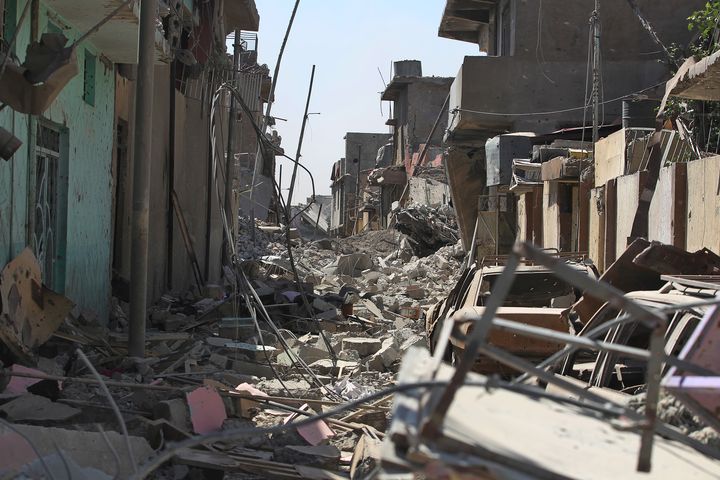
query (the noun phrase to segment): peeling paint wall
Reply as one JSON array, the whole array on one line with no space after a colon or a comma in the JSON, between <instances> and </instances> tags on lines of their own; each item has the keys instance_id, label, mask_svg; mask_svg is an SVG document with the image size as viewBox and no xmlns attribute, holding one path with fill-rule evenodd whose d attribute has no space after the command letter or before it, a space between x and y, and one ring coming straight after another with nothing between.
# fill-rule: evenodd
<instances>
[{"instance_id":1,"label":"peeling paint wall","mask_svg":"<svg viewBox=\"0 0 720 480\"><path fill-rule=\"evenodd\" d=\"M68 157L66 242L64 294L84 308L94 311L102 320L108 317L110 298L110 267L112 183L111 169L114 117L114 70L100 61L102 52L97 51L88 41L77 48L80 71L69 83L48 110L44 113L43 118L59 126L67 132L67 153ZM32 246L33 195L35 188L35 154L30 145L34 136L29 135L36 127L37 118L13 112L9 107L0 114L0 124L12 132L24 142L10 162L0 162L0 265L4 265L27 245ZM86 50L96 57L94 106L89 104L83 99L83 61ZM49 18L72 40L82 34L41 3L38 25L41 33L47 31ZM21 27L16 50L22 60L30 38L30 23L28 18ZM18 12L22 11L25 2L21 0L18 4Z\"/></svg>"}]
</instances>

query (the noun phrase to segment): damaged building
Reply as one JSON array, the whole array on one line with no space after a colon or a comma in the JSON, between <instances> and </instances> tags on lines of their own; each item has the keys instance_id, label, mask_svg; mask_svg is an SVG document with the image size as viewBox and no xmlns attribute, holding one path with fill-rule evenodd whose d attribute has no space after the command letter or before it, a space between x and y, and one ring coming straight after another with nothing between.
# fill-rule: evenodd
<instances>
[{"instance_id":1,"label":"damaged building","mask_svg":"<svg viewBox=\"0 0 720 480\"><path fill-rule=\"evenodd\" d=\"M399 60L380 98L391 105L386 134L345 130L342 158L331 165L329 189L317 182L321 162L306 161L301 149L315 78L314 65L295 159L286 155L272 110L283 54L295 28L317 37L316 16L302 15L306 2L295 0L273 72L259 60L259 40L282 31L258 32L263 3L250 0L114 0L100 7L89 0L0 0L0 478L194 480L215 478L351 480L394 479L720 479L720 122L720 1L597 0L590 2L503 0L436 0L441 36L478 47L482 55L465 57L457 77L424 76L419 60ZM279 157L294 162L289 190L283 188ZM390 1L379 14L404 11Z\"/></svg>"},{"instance_id":2,"label":"damaged building","mask_svg":"<svg viewBox=\"0 0 720 480\"><path fill-rule=\"evenodd\" d=\"M520 209L532 229L526 238L542 239L546 246L559 247L561 242L550 239L558 228L553 225L541 232L543 221L531 219L531 212L538 216L542 209L567 201L561 208L569 217L578 217L578 212L569 210L574 198L587 197L587 187L583 192L565 182L549 181L549 191L540 191L538 186L516 196L509 191L513 159L537 158L532 149L559 140L592 142L591 121L584 107L587 95L589 38L588 33L589 6L580 2L544 1L540 13L540 2L493 1L483 2L448 0L439 28L439 36L476 44L484 56L466 56L451 88L448 128L446 139L448 180L454 195L461 195L465 200L454 197L463 243L468 250L475 237L487 254L507 252L513 243L518 226L517 213ZM622 99L632 100L635 94L658 100L670 72L666 56L645 29L629 2L622 0L605 1L598 17L603 26L612 25L615 33L604 37L601 45L603 104L600 127L618 125L623 116ZM703 1L649 2L634 2L665 45L688 45L692 35L681 20L704 5ZM586 241L581 239L579 250L587 250ZM565 142L560 148L578 147ZM573 244L569 237L564 245Z\"/></svg>"},{"instance_id":3,"label":"damaged building","mask_svg":"<svg viewBox=\"0 0 720 480\"><path fill-rule=\"evenodd\" d=\"M114 2L97 9L93 2L4 0L2 42L10 56L3 69L0 99L9 107L0 112L1 125L20 145L0 167L0 190L5 201L0 202L0 258L5 264L28 246L34 250L47 285L106 322L111 310L111 295L128 302L132 207L135 65L137 61L139 2ZM259 19L254 2L177 2L163 3L158 12L153 103L150 232L148 298L157 300L167 289L182 289L220 279L223 238L222 222L216 206L215 173L210 147L210 115L213 92L222 82L235 80L258 116L267 97L268 70L258 67L255 44L239 41L241 71L233 77L233 61L225 53L225 35L235 30L258 31ZM69 55L69 66L42 71L44 83L38 87L25 80L39 60L38 48L56 48L56 55ZM231 124L239 140L230 156L240 160L255 154L257 142L241 127L241 115ZM227 131L228 111L218 113L217 122Z\"/></svg>"}]
</instances>

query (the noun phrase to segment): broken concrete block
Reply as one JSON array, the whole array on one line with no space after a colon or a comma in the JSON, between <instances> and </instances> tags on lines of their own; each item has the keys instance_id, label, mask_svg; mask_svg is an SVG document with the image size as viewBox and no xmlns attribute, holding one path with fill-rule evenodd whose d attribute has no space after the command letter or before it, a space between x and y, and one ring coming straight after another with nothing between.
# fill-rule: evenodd
<instances>
[{"instance_id":1,"label":"broken concrete block","mask_svg":"<svg viewBox=\"0 0 720 480\"><path fill-rule=\"evenodd\" d=\"M375 372L384 372L385 368L383 364L382 357L374 353L364 364L367 370Z\"/></svg>"},{"instance_id":2,"label":"broken concrete block","mask_svg":"<svg viewBox=\"0 0 720 480\"><path fill-rule=\"evenodd\" d=\"M309 365L312 370L322 375L334 375L338 373L342 369L351 369L357 367L358 363L357 362L353 362L341 360L337 360L337 363L335 367L333 367L333 363L331 359L324 359L314 362Z\"/></svg>"},{"instance_id":3,"label":"broken concrete block","mask_svg":"<svg viewBox=\"0 0 720 480\"><path fill-rule=\"evenodd\" d=\"M373 355L380 357L384 367L388 368L394 363L400 359L401 355L400 351L396 347L395 342L393 338L389 338L384 340L382 344L382 348L377 352Z\"/></svg>"},{"instance_id":4,"label":"broken concrete block","mask_svg":"<svg viewBox=\"0 0 720 480\"><path fill-rule=\"evenodd\" d=\"M426 337L415 334L403 341L400 347L400 352L405 352L412 347L416 346L424 348L428 348L427 347Z\"/></svg>"},{"instance_id":5,"label":"broken concrete block","mask_svg":"<svg viewBox=\"0 0 720 480\"><path fill-rule=\"evenodd\" d=\"M394 325L396 329L402 329L411 326L414 322L411 318L403 317L399 317L394 320Z\"/></svg>"},{"instance_id":6,"label":"broken concrete block","mask_svg":"<svg viewBox=\"0 0 720 480\"><path fill-rule=\"evenodd\" d=\"M81 413L81 410L77 409L65 404L51 401L50 399L37 395L27 394L19 397L1 406L0 411L6 419L12 422L58 422L65 421Z\"/></svg>"},{"instance_id":7,"label":"broken concrete block","mask_svg":"<svg viewBox=\"0 0 720 480\"><path fill-rule=\"evenodd\" d=\"M360 361L360 357L359 353L355 350L343 350L338 353L337 358L341 360L349 361L358 362Z\"/></svg>"},{"instance_id":8,"label":"broken concrete block","mask_svg":"<svg viewBox=\"0 0 720 480\"><path fill-rule=\"evenodd\" d=\"M252 362L240 360L233 360L231 366L234 371L242 374L255 376L261 378L270 378L274 377L274 371L266 364Z\"/></svg>"},{"instance_id":9,"label":"broken concrete block","mask_svg":"<svg viewBox=\"0 0 720 480\"><path fill-rule=\"evenodd\" d=\"M182 430L187 430L189 423L189 412L188 407L185 401L181 399L170 399L172 400L159 401L154 408L154 415L155 419L163 419L175 427Z\"/></svg>"},{"instance_id":10,"label":"broken concrete block","mask_svg":"<svg viewBox=\"0 0 720 480\"><path fill-rule=\"evenodd\" d=\"M382 343L379 339L373 338L357 337L343 338L342 345L342 350L356 350L360 356L364 358L373 354L382 348Z\"/></svg>"},{"instance_id":11,"label":"broken concrete block","mask_svg":"<svg viewBox=\"0 0 720 480\"><path fill-rule=\"evenodd\" d=\"M105 432L112 449L108 447L101 433L17 424L13 426L19 433L14 432L0 424L0 472L11 477L19 472L23 466L35 460L38 454L44 457L56 453L58 447L62 448L63 456L71 459L82 468L94 468L117 478L128 478L133 474L134 466L128 461L117 463L112 450L127 458L127 449L124 437L120 434L112 431ZM140 437L130 436L129 440L136 462L141 465L154 454L147 441ZM61 466L54 473L65 471L65 467ZM29 446L28 441L33 445L37 453Z\"/></svg>"},{"instance_id":12,"label":"broken concrete block","mask_svg":"<svg viewBox=\"0 0 720 480\"><path fill-rule=\"evenodd\" d=\"M354 277L359 276L363 270L371 269L373 267L372 258L370 255L363 253L356 253L340 256L337 260L337 273Z\"/></svg>"},{"instance_id":13,"label":"broken concrete block","mask_svg":"<svg viewBox=\"0 0 720 480\"><path fill-rule=\"evenodd\" d=\"M300 344L300 345L292 349L305 363L309 364L321 359L329 358L329 354L326 350L318 348L305 344ZM294 357L292 357L288 352L284 352L277 356L277 363L284 366L292 366Z\"/></svg>"}]
</instances>

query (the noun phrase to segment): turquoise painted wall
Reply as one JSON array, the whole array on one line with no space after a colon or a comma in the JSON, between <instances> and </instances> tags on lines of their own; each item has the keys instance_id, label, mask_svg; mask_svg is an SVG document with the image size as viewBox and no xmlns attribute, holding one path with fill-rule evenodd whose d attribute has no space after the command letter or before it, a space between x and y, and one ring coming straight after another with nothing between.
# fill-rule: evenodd
<instances>
[{"instance_id":1,"label":"turquoise painted wall","mask_svg":"<svg viewBox=\"0 0 720 480\"><path fill-rule=\"evenodd\" d=\"M64 294L82 307L96 312L104 322L108 318L111 288L112 154L114 139L114 67L108 60L101 61L101 53L87 40L76 49L80 73L71 80L48 110L42 115L46 119L61 126L67 131L68 177L66 251L64 282ZM0 161L0 265L4 265L27 245L33 246L28 226L31 215L28 199L32 198L35 180L33 171L34 152L27 147L32 141L27 132L34 131L36 119L7 108L0 114L0 125L14 132L24 143L10 162ZM48 22L60 27L65 35L72 41L82 34L41 3L39 26L42 32L48 31ZM86 50L95 57L95 82L94 105L90 105L83 99L84 73L84 61ZM30 35L29 23L27 19L19 32L17 54L22 60ZM18 17L25 3L25 0L18 0Z\"/></svg>"}]
</instances>

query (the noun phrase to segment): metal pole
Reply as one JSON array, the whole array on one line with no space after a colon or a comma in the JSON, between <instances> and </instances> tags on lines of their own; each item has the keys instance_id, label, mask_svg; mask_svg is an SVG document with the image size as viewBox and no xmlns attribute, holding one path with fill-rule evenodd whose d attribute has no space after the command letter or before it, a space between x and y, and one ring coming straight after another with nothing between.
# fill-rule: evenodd
<instances>
[{"instance_id":1,"label":"metal pole","mask_svg":"<svg viewBox=\"0 0 720 480\"><path fill-rule=\"evenodd\" d=\"M263 134L265 134L270 121L274 95L276 88L282 59L300 2L300 0L296 0L277 59L272 80L271 90L268 98L268 102L262 127ZM255 217L254 212L254 194L257 178L261 173L264 162L260 160L263 154L263 150L260 143L259 143L256 155L249 195L250 205L250 217L253 222ZM253 224L251 229L253 241L255 238L255 228Z\"/></svg>"},{"instance_id":2,"label":"metal pole","mask_svg":"<svg viewBox=\"0 0 720 480\"><path fill-rule=\"evenodd\" d=\"M599 101L600 89L600 25L600 0L595 0L595 10L593 13L593 157L594 155L595 143L599 140L600 112L600 105Z\"/></svg>"},{"instance_id":3,"label":"metal pole","mask_svg":"<svg viewBox=\"0 0 720 480\"><path fill-rule=\"evenodd\" d=\"M174 176L175 168L175 149L176 127L176 103L175 90L177 67L177 62L173 60L170 67L169 90L169 113L168 158L167 160L168 170L167 213L166 211L167 232L167 274L166 279L167 287L172 290L173 272L174 232L173 209Z\"/></svg>"},{"instance_id":4,"label":"metal pole","mask_svg":"<svg viewBox=\"0 0 720 480\"><path fill-rule=\"evenodd\" d=\"M362 149L362 145L358 145L358 154L357 163L356 182L355 197L354 201L355 203L354 209L355 217L355 221L353 227L353 234L357 233L358 218L360 205L359 199L360 191L360 183L361 163Z\"/></svg>"},{"instance_id":5,"label":"metal pole","mask_svg":"<svg viewBox=\"0 0 720 480\"><path fill-rule=\"evenodd\" d=\"M132 236L131 251L131 275L129 340L128 350L130 356L145 357L145 338L147 290L149 212L149 192L151 171L152 145L152 115L155 51L155 23L157 15L157 0L142 0L139 25L138 70L136 85L134 154Z\"/></svg>"},{"instance_id":6,"label":"metal pole","mask_svg":"<svg viewBox=\"0 0 720 480\"><path fill-rule=\"evenodd\" d=\"M312 92L316 67L314 64L312 68L309 89L307 97L306 105L301 128L295 160L293 164L293 168L289 190L286 204L290 209L292 200L299 162L301 157L301 150L307 121L309 113L308 113Z\"/></svg>"},{"instance_id":7,"label":"metal pole","mask_svg":"<svg viewBox=\"0 0 720 480\"><path fill-rule=\"evenodd\" d=\"M230 95L230 106L228 122L228 135L226 155L224 204L225 212L230 238L225 237L224 262L227 266L231 263L232 242L234 241L233 228L235 224L234 219L238 212L233 212L233 177L232 173L234 164L233 141L234 126L236 122L236 104L234 95ZM233 87L237 87L237 75L239 64L240 30L236 29L234 33L232 83Z\"/></svg>"}]
</instances>

